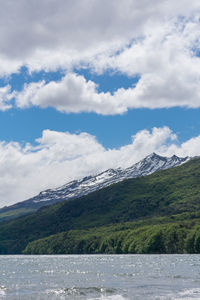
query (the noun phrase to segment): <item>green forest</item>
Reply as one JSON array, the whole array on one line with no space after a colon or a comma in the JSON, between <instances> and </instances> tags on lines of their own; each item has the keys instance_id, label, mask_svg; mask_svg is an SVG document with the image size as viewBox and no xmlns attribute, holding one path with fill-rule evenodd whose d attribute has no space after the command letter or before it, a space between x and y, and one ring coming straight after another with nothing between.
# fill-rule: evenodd
<instances>
[{"instance_id":1,"label":"green forest","mask_svg":"<svg viewBox=\"0 0 200 300\"><path fill-rule=\"evenodd\" d=\"M122 253L200 253L200 159L196 158L178 167L160 171L151 175L123 181L80 198L55 204L47 207L43 207L36 212L16 219L0 223L0 254L71 254Z\"/></svg>"}]
</instances>

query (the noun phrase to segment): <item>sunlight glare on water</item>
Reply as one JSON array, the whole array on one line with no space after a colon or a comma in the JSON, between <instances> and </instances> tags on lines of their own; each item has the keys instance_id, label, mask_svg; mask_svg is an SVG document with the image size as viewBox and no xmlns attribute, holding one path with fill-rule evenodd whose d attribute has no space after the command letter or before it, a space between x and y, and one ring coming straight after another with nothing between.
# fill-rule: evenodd
<instances>
[{"instance_id":1,"label":"sunlight glare on water","mask_svg":"<svg viewBox=\"0 0 200 300\"><path fill-rule=\"evenodd\" d=\"M68 300L140 300L159 300L200 299L200 255L76 255L32 256L22 256L0 256L0 299L21 300Z\"/></svg>"}]
</instances>

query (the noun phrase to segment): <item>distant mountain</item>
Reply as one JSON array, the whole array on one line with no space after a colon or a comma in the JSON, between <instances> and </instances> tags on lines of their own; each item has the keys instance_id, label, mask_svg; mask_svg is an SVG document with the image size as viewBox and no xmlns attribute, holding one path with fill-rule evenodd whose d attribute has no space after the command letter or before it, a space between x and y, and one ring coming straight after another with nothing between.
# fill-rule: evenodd
<instances>
[{"instance_id":1,"label":"distant mountain","mask_svg":"<svg viewBox=\"0 0 200 300\"><path fill-rule=\"evenodd\" d=\"M72 181L58 188L53 189L49 189L41 192L36 196L24 201L15 204L11 206L0 209L0 221L1 221L13 218L33 212L39 209L40 207L53 204L61 201L80 197L108 186L115 183L131 178L135 178L141 176L145 176L153 173L157 171L174 167L180 165L184 163L190 159L189 157L181 158L174 155L171 157L166 157L160 156L153 152L142 160L130 167L125 169L117 168L119 169L109 169L97 175L93 176L88 176L81 179Z\"/></svg>"},{"instance_id":2,"label":"distant mountain","mask_svg":"<svg viewBox=\"0 0 200 300\"><path fill-rule=\"evenodd\" d=\"M20 253L33 254L68 254L123 253L200 253L200 158L195 158L179 166L160 171L150 175L125 180L78 198L60 202L53 205L43 207L35 213L0 223L0 254L16 254Z\"/></svg>"}]
</instances>

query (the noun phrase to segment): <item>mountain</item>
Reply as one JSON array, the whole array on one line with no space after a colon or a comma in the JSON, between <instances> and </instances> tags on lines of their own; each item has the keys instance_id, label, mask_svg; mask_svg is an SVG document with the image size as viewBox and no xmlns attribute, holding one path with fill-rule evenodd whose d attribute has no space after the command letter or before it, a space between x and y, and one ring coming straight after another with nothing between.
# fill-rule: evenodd
<instances>
[{"instance_id":1,"label":"mountain","mask_svg":"<svg viewBox=\"0 0 200 300\"><path fill-rule=\"evenodd\" d=\"M155 153L153 153L146 157L142 160L130 167L125 169L109 169L97 175L93 176L84 177L83 179L77 180L72 181L58 188L54 189L49 189L41 192L36 196L24 201L15 204L11 206L0 209L0 221L2 221L13 218L23 215L31 213L37 210L41 207L59 202L64 200L68 200L73 198L77 198L95 191L115 183L131 178L135 178L141 176L145 176L153 173L162 169L166 169L180 165L184 163L190 159L189 157L181 158L174 155L171 157L166 157L160 156Z\"/></svg>"},{"instance_id":2,"label":"mountain","mask_svg":"<svg viewBox=\"0 0 200 300\"><path fill-rule=\"evenodd\" d=\"M179 166L165 170L162 170L148 176L142 176L131 179L127 179L81 197L57 203L53 205L40 208L36 213L0 223L0 254L6 254L25 253L29 254L78 253L200 253L200 158L195 158Z\"/></svg>"}]
</instances>

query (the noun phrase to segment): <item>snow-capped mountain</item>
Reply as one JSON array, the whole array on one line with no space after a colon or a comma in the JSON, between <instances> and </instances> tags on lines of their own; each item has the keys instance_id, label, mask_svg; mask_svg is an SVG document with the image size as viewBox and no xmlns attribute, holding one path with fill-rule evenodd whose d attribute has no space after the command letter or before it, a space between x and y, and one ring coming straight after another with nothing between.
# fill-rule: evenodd
<instances>
[{"instance_id":1,"label":"snow-capped mountain","mask_svg":"<svg viewBox=\"0 0 200 300\"><path fill-rule=\"evenodd\" d=\"M181 158L176 156L168 157L163 157L153 153L152 154L130 167L125 169L117 168L119 169L109 169L101 173L94 176L89 176L82 179L72 181L58 188L53 189L49 189L41 192L36 196L27 200L20 202L9 207L1 208L0 213L8 210L25 209L30 209L30 208L35 210L43 206L52 204L61 201L79 197L113 184L129 178L134 178L151 174L157 171L174 167L184 163L190 159L189 157Z\"/></svg>"}]
</instances>

